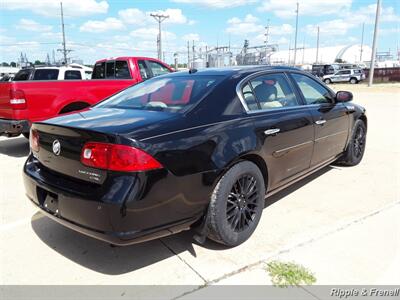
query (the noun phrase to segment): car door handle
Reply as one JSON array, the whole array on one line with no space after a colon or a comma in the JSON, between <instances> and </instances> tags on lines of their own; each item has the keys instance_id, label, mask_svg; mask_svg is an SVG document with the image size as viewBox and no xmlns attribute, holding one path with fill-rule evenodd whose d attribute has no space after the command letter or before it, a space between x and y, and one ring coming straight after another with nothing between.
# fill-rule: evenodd
<instances>
[{"instance_id":1,"label":"car door handle","mask_svg":"<svg viewBox=\"0 0 400 300\"><path fill-rule=\"evenodd\" d=\"M274 128L266 130L264 132L265 135L274 135L280 132L280 129L278 128Z\"/></svg>"},{"instance_id":2,"label":"car door handle","mask_svg":"<svg viewBox=\"0 0 400 300\"><path fill-rule=\"evenodd\" d=\"M320 125L322 125L326 123L326 120L324 119L319 120L315 121L315 124Z\"/></svg>"}]
</instances>

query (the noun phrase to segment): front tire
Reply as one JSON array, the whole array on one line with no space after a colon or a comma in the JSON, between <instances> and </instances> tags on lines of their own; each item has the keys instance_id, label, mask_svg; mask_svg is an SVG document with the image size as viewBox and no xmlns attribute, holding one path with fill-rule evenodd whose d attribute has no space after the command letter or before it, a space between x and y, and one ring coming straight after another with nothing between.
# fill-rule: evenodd
<instances>
[{"instance_id":1,"label":"front tire","mask_svg":"<svg viewBox=\"0 0 400 300\"><path fill-rule=\"evenodd\" d=\"M263 175L260 170L254 163L247 161L243 161L231 167L218 182L212 194L207 216L207 225L209 229L209 233L208 237L217 242L231 247L239 245L248 239L252 234L256 228L261 217L265 201L265 187Z\"/></svg>"},{"instance_id":2,"label":"front tire","mask_svg":"<svg viewBox=\"0 0 400 300\"><path fill-rule=\"evenodd\" d=\"M349 166L353 166L358 165L361 161L363 157L365 151L366 139L366 133L367 131L365 123L359 119L355 123L353 129L352 136L350 141L345 152L344 152L342 157L338 160L338 164Z\"/></svg>"}]
</instances>

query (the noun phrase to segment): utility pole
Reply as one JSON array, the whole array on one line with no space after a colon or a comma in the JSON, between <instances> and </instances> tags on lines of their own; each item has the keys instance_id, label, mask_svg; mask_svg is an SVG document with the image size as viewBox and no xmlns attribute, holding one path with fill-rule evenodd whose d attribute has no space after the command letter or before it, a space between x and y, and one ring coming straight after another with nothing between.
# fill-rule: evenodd
<instances>
[{"instance_id":1,"label":"utility pole","mask_svg":"<svg viewBox=\"0 0 400 300\"><path fill-rule=\"evenodd\" d=\"M157 41L157 45L158 59L161 60L162 60L162 50L161 31L161 24L165 19L169 18L169 15L165 15L152 13L152 14L149 15L151 16L158 22L158 26L159 30Z\"/></svg>"},{"instance_id":2,"label":"utility pole","mask_svg":"<svg viewBox=\"0 0 400 300\"><path fill-rule=\"evenodd\" d=\"M187 41L187 57L188 59L187 68L191 69L190 68L190 43L191 42Z\"/></svg>"},{"instance_id":3,"label":"utility pole","mask_svg":"<svg viewBox=\"0 0 400 300\"><path fill-rule=\"evenodd\" d=\"M368 86L372 86L373 82L374 69L376 53L377 43L378 28L380 12L380 0L377 0L377 4L375 22L374 34L373 38L372 53L371 62L369 74L369 81Z\"/></svg>"},{"instance_id":4,"label":"utility pole","mask_svg":"<svg viewBox=\"0 0 400 300\"><path fill-rule=\"evenodd\" d=\"M316 56L316 63L318 63L319 49L319 40L320 28L321 27L317 26L317 41Z\"/></svg>"},{"instance_id":5,"label":"utility pole","mask_svg":"<svg viewBox=\"0 0 400 300\"><path fill-rule=\"evenodd\" d=\"M265 33L265 63L268 64L267 58L268 56L268 47L269 31L269 24L270 20L268 18L267 22L267 26L265 28L266 32Z\"/></svg>"},{"instance_id":6,"label":"utility pole","mask_svg":"<svg viewBox=\"0 0 400 300\"><path fill-rule=\"evenodd\" d=\"M358 61L362 62L362 57L363 47L364 31L364 27L365 23L363 23L362 28L361 44L360 49L360 60Z\"/></svg>"},{"instance_id":7,"label":"utility pole","mask_svg":"<svg viewBox=\"0 0 400 300\"><path fill-rule=\"evenodd\" d=\"M194 65L195 59L195 43L193 39L192 42L192 61Z\"/></svg>"},{"instance_id":8,"label":"utility pole","mask_svg":"<svg viewBox=\"0 0 400 300\"><path fill-rule=\"evenodd\" d=\"M297 47L297 40L298 24L298 20L299 8L299 4L297 1L296 6L296 26L295 31L294 52L294 61L293 65L296 65L296 61Z\"/></svg>"},{"instance_id":9,"label":"utility pole","mask_svg":"<svg viewBox=\"0 0 400 300\"><path fill-rule=\"evenodd\" d=\"M64 24L63 13L63 6L62 2L60 2L61 10L61 22L62 28L63 44L62 42L63 49L61 50L63 53L64 61L66 65L67 63L67 51L66 47L65 32Z\"/></svg>"}]
</instances>

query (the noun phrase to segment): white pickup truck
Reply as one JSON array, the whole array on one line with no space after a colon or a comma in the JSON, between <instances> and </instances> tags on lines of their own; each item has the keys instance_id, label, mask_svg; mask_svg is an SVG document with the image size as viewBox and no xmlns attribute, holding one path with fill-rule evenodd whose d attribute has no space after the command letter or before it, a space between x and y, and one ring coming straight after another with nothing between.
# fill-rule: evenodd
<instances>
[{"instance_id":1,"label":"white pickup truck","mask_svg":"<svg viewBox=\"0 0 400 300\"><path fill-rule=\"evenodd\" d=\"M66 66L55 66L41 67L21 69L15 76L13 79L14 81L37 80L70 80L91 79L92 69L85 66L75 64L71 64Z\"/></svg>"}]
</instances>

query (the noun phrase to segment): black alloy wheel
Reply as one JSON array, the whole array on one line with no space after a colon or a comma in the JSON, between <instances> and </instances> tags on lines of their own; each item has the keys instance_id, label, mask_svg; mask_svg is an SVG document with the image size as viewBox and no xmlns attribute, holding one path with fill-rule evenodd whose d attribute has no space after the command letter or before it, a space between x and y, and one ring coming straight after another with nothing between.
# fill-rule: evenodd
<instances>
[{"instance_id":1,"label":"black alloy wheel","mask_svg":"<svg viewBox=\"0 0 400 300\"><path fill-rule=\"evenodd\" d=\"M212 194L206 217L208 229L209 229L208 237L213 240L228 246L236 246L247 240L252 234L256 228L261 217L265 202L265 180L258 166L252 162L248 161L241 161L230 168L221 178L216 185Z\"/></svg>"},{"instance_id":2,"label":"black alloy wheel","mask_svg":"<svg viewBox=\"0 0 400 300\"><path fill-rule=\"evenodd\" d=\"M245 230L254 221L257 210L256 210L258 205L257 201L258 196L257 181L252 175L246 174L237 179L237 180L234 184L228 196L226 212L227 212L227 220L231 227L235 232L239 232Z\"/></svg>"},{"instance_id":3,"label":"black alloy wheel","mask_svg":"<svg viewBox=\"0 0 400 300\"><path fill-rule=\"evenodd\" d=\"M358 159L358 158L362 157L364 150L365 146L366 136L364 128L365 127L359 126L356 129L356 130L353 141L353 152L354 156Z\"/></svg>"},{"instance_id":4,"label":"black alloy wheel","mask_svg":"<svg viewBox=\"0 0 400 300\"><path fill-rule=\"evenodd\" d=\"M352 136L346 149L342 155L337 162L338 164L350 166L354 166L360 163L363 157L365 151L366 145L366 137L367 129L365 123L359 118L355 123L353 129Z\"/></svg>"}]
</instances>

